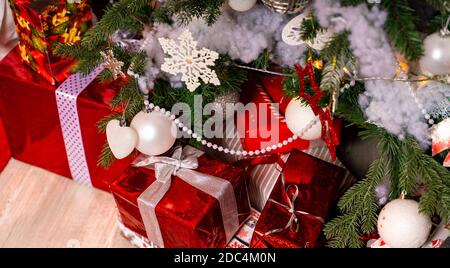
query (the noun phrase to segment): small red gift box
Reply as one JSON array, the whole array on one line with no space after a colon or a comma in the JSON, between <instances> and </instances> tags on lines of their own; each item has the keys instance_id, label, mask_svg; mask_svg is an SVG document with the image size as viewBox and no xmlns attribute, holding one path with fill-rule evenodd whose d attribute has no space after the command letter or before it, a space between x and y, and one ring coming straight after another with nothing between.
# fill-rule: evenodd
<instances>
[{"instance_id":1,"label":"small red gift box","mask_svg":"<svg viewBox=\"0 0 450 268\"><path fill-rule=\"evenodd\" d=\"M116 181L111 186L111 190L115 199L122 223L132 231L146 237L157 247L183 248L187 247L200 248L206 248L225 247L243 222L249 216L250 210L246 186L246 175L244 171L238 168L208 157L200 151L191 147L187 146L182 149L177 146L172 157L149 157L143 156L135 161L135 166L141 167L131 167Z\"/></svg>"},{"instance_id":2,"label":"small red gift box","mask_svg":"<svg viewBox=\"0 0 450 268\"><path fill-rule=\"evenodd\" d=\"M13 157L19 160L75 180L84 184L91 184L95 187L105 190L109 190L109 184L121 174L131 162L131 157L117 161L110 169L105 169L97 165L97 161L106 140L105 134L98 132L96 125L98 121L111 113L109 103L120 88L120 83L102 84L96 81L88 82L76 75L72 76L60 87L50 85L41 77L21 63L19 48L14 48L0 63L0 113L10 145Z\"/></svg>"},{"instance_id":3,"label":"small red gift box","mask_svg":"<svg viewBox=\"0 0 450 268\"><path fill-rule=\"evenodd\" d=\"M281 174L273 189L269 199L266 204L262 212L252 237L251 247L262 248L295 248L316 247L323 226L324 220L337 197L340 186L344 178L345 171L341 168L296 150L293 150L284 166Z\"/></svg>"},{"instance_id":4,"label":"small red gift box","mask_svg":"<svg viewBox=\"0 0 450 268\"><path fill-rule=\"evenodd\" d=\"M54 54L52 48L55 43L65 43L74 44L79 43L83 34L91 27L92 19L91 9L86 0L72 1L72 4L65 0L9 0L15 18L16 28L20 42L19 48L22 60L34 70L42 76L53 85L61 82L67 77L74 61L66 59L61 59Z\"/></svg>"}]
</instances>

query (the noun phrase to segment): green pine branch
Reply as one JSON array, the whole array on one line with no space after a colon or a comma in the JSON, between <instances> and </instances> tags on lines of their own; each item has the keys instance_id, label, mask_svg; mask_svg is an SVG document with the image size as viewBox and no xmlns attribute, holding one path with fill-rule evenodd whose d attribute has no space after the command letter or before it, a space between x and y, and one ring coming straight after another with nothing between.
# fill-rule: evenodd
<instances>
[{"instance_id":1,"label":"green pine branch","mask_svg":"<svg viewBox=\"0 0 450 268\"><path fill-rule=\"evenodd\" d=\"M377 219L377 212L378 208L376 204L375 195L375 188L382 180L385 175L385 160L381 158L372 163L364 180L359 182L348 190L341 199L338 204L339 208L344 214L334 219L325 225L324 232L327 238L330 239L328 246L338 248L343 248L348 247L355 248L362 247L363 243L360 239L359 234L362 230L362 233L369 234L374 231Z\"/></svg>"},{"instance_id":2,"label":"green pine branch","mask_svg":"<svg viewBox=\"0 0 450 268\"><path fill-rule=\"evenodd\" d=\"M319 32L323 31L323 29L320 25L316 17L311 13L311 14L308 19L304 19L300 27L301 29L301 36L302 40L307 40L311 41L314 40Z\"/></svg>"},{"instance_id":3,"label":"green pine branch","mask_svg":"<svg viewBox=\"0 0 450 268\"><path fill-rule=\"evenodd\" d=\"M179 20L184 23L188 23L194 19L199 18L203 19L210 25L214 23L221 14L221 6L224 4L225 0L168 0L166 3L166 7L170 13L176 15Z\"/></svg>"},{"instance_id":4,"label":"green pine branch","mask_svg":"<svg viewBox=\"0 0 450 268\"><path fill-rule=\"evenodd\" d=\"M115 158L107 142L106 141L102 149L101 154L97 162L97 165L100 167L105 168L109 168L115 160Z\"/></svg>"},{"instance_id":5,"label":"green pine branch","mask_svg":"<svg viewBox=\"0 0 450 268\"><path fill-rule=\"evenodd\" d=\"M443 14L450 14L450 2L447 0L426 0L426 2L437 10L441 12Z\"/></svg>"},{"instance_id":6,"label":"green pine branch","mask_svg":"<svg viewBox=\"0 0 450 268\"><path fill-rule=\"evenodd\" d=\"M375 231L378 211L374 193L374 188L383 178L387 178L391 187L390 199L398 198L401 192L405 191L410 195L414 195L418 183L422 182L425 186L425 190L420 199L420 210L430 216L437 215L444 221L450 220L450 175L449 171L424 152L413 138L408 136L404 140L400 140L395 136L388 133L383 129L371 124L366 121L358 104L358 95L363 91L363 86L357 83L355 87L346 91L340 98L337 115L364 129L360 134L363 139L375 138L380 140L378 147L381 153L381 157L373 162L364 180L351 187L339 201L338 206L343 214L325 224L324 233L329 240L328 247L363 247L360 237L364 234L370 234Z\"/></svg>"},{"instance_id":7,"label":"green pine branch","mask_svg":"<svg viewBox=\"0 0 450 268\"><path fill-rule=\"evenodd\" d=\"M414 22L416 19L410 6L407 0L393 0L389 1L382 1L382 6L388 11L388 16L385 25L385 30L396 48L404 55L407 60L414 61L419 59L423 54L422 40L419 32L416 28Z\"/></svg>"}]
</instances>

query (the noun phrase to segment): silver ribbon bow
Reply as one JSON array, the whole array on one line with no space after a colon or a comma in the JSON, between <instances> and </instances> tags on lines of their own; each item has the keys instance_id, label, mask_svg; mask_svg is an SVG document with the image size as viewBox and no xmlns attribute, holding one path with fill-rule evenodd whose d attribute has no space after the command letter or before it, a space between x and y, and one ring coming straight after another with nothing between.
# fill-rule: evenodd
<instances>
[{"instance_id":1,"label":"silver ribbon bow","mask_svg":"<svg viewBox=\"0 0 450 268\"><path fill-rule=\"evenodd\" d=\"M173 157L149 156L142 155L133 162L133 166L149 168L154 170L156 179L138 198L138 205L145 227L148 239L157 247L164 247L164 243L156 214L155 208L170 188L171 184L172 175L174 175L196 188L212 196L218 200L220 206L227 242L229 242L237 231L239 227L238 211L237 204L233 187L230 182L221 178L195 171L194 169L198 168L198 158L204 153L188 145L182 149L182 147L176 147L172 156Z\"/></svg>"},{"instance_id":2,"label":"silver ribbon bow","mask_svg":"<svg viewBox=\"0 0 450 268\"><path fill-rule=\"evenodd\" d=\"M281 232L287 229L297 233L299 230L299 220L297 214L308 216L318 220L324 224L324 218L316 216L304 211L299 210L295 210L295 202L297 198L299 193L298 186L293 183L285 188L285 192L288 193L291 188L295 189L292 198L288 198L288 205L279 202L273 199L269 199L268 201L276 204L282 207L288 211L290 215L290 218L286 225L282 228L278 228L267 231L264 235L265 236L276 233ZM284 186L285 184L284 179L282 176L282 182Z\"/></svg>"}]
</instances>

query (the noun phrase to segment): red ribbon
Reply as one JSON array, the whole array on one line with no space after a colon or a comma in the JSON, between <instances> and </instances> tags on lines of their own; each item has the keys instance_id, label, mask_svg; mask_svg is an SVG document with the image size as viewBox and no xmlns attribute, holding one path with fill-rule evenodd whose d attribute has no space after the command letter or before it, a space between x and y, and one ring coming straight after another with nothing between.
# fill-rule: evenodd
<instances>
[{"instance_id":1,"label":"red ribbon","mask_svg":"<svg viewBox=\"0 0 450 268\"><path fill-rule=\"evenodd\" d=\"M336 147L339 142L339 140L335 130L334 131L333 122L329 108L327 107L325 111L319 106L319 101L324 95L320 88L317 84L315 80L313 67L311 62L309 60L305 68L303 68L298 64L295 65L296 70L298 75L300 87L299 88L299 96L307 101L316 116L319 115L319 118L322 125L321 136L323 140L327 145L329 149L332 160L336 160ZM309 80L315 94L311 95L305 92L306 83L305 80L305 76L309 77ZM326 130L328 125L328 131Z\"/></svg>"}]
</instances>

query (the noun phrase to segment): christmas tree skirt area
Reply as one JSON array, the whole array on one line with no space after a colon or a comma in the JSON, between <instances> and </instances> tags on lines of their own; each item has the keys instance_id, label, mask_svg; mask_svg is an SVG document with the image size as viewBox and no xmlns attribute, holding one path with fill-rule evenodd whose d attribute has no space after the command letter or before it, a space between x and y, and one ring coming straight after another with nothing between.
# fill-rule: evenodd
<instances>
[{"instance_id":1,"label":"christmas tree skirt area","mask_svg":"<svg viewBox=\"0 0 450 268\"><path fill-rule=\"evenodd\" d=\"M47 248L60 247L131 247L130 243L121 236L117 223L117 214L112 196L105 192L77 184L70 180L44 170L12 159L0 175L0 248L11 247L43 247Z\"/></svg>"}]
</instances>

